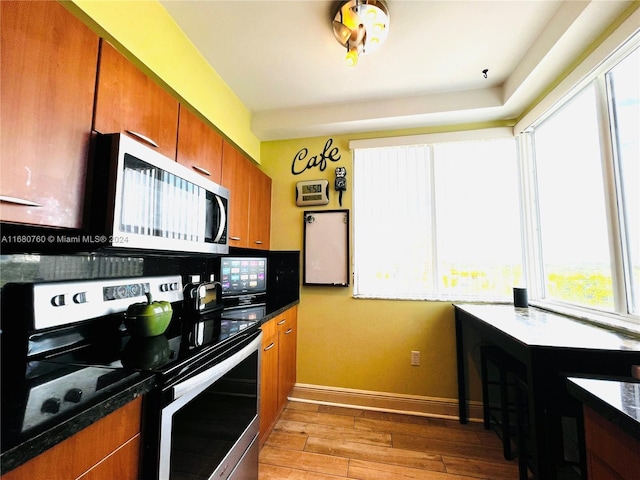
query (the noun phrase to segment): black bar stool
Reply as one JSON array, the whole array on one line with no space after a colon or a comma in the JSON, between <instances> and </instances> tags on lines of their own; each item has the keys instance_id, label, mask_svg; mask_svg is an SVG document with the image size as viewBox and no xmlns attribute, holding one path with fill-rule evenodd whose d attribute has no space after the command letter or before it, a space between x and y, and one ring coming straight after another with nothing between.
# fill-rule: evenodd
<instances>
[{"instance_id":1,"label":"black bar stool","mask_svg":"<svg viewBox=\"0 0 640 480\"><path fill-rule=\"evenodd\" d=\"M515 458L514 448L511 441L516 442L517 422L515 422L516 406L514 392L515 378L525 379L524 366L497 346L489 345L481 345L480 350L484 425L485 429L494 428L502 441L504 458L508 460ZM498 390L498 400L492 394L494 390Z\"/></svg>"}]
</instances>

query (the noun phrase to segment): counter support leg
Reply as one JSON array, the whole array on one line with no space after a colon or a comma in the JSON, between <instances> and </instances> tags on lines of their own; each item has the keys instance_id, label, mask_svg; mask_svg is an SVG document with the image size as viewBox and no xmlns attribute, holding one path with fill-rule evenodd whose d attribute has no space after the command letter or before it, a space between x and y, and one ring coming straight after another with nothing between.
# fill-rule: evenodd
<instances>
[{"instance_id":1,"label":"counter support leg","mask_svg":"<svg viewBox=\"0 0 640 480\"><path fill-rule=\"evenodd\" d=\"M463 335L463 328L459 313L456 309L455 318L456 340L457 370L458 386L459 414L459 420L461 424L466 424L468 421L467 415L465 375L465 361Z\"/></svg>"}]
</instances>

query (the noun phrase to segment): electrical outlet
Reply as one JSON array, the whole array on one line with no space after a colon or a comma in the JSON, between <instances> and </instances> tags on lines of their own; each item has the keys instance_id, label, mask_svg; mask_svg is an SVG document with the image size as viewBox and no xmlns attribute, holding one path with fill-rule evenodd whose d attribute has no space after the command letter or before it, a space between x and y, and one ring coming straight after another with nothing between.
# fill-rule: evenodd
<instances>
[{"instance_id":1,"label":"electrical outlet","mask_svg":"<svg viewBox=\"0 0 640 480\"><path fill-rule=\"evenodd\" d=\"M411 351L411 365L414 366L419 366L420 364L420 351Z\"/></svg>"}]
</instances>

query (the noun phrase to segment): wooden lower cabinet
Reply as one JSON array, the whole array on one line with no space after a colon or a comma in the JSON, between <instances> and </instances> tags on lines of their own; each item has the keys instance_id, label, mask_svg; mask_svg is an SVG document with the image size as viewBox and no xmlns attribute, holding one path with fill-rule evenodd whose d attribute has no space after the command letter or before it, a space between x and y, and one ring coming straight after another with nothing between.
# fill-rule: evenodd
<instances>
[{"instance_id":1,"label":"wooden lower cabinet","mask_svg":"<svg viewBox=\"0 0 640 480\"><path fill-rule=\"evenodd\" d=\"M140 458L140 441L142 396L138 398L65 440L24 464L2 475L2 480L32 480L36 479L59 480L79 479L86 480L110 479L127 480L134 480L138 478Z\"/></svg>"},{"instance_id":2,"label":"wooden lower cabinet","mask_svg":"<svg viewBox=\"0 0 640 480\"><path fill-rule=\"evenodd\" d=\"M260 407L260 447L264 444L286 402L288 396L295 383L296 373L297 325L297 307L294 307L266 323L262 327L263 332L261 370Z\"/></svg>"},{"instance_id":3,"label":"wooden lower cabinet","mask_svg":"<svg viewBox=\"0 0 640 480\"><path fill-rule=\"evenodd\" d=\"M588 476L589 480L628 480L637 479L640 466L640 441L623 431L618 427L590 408L585 405L584 410L584 418Z\"/></svg>"},{"instance_id":4,"label":"wooden lower cabinet","mask_svg":"<svg viewBox=\"0 0 640 480\"><path fill-rule=\"evenodd\" d=\"M260 446L263 443L271 429L278 412L278 336L275 330L272 334L263 336L262 347L261 372L260 397Z\"/></svg>"},{"instance_id":5,"label":"wooden lower cabinet","mask_svg":"<svg viewBox=\"0 0 640 480\"><path fill-rule=\"evenodd\" d=\"M296 379L297 339L297 307L293 307L279 317L278 318L279 363L278 374L278 410L281 410L287 402L287 398L295 383Z\"/></svg>"}]
</instances>

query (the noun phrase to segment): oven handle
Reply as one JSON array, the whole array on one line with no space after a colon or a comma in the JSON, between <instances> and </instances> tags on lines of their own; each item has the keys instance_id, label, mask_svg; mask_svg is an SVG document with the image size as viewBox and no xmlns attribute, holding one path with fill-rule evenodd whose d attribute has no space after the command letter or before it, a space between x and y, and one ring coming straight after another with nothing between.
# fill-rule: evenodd
<instances>
[{"instance_id":1,"label":"oven handle","mask_svg":"<svg viewBox=\"0 0 640 480\"><path fill-rule=\"evenodd\" d=\"M253 341L226 359L203 372L192 377L178 384L173 387L173 399L175 400L188 394L190 397L198 394L233 368L239 364L256 351L258 351L261 344L262 336L261 331Z\"/></svg>"}]
</instances>

